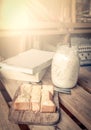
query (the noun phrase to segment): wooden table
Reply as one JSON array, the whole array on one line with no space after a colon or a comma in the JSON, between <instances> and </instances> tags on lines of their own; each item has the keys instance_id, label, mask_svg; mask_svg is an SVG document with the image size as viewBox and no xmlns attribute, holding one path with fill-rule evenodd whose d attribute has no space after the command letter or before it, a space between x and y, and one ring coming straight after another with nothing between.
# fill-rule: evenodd
<instances>
[{"instance_id":1,"label":"wooden table","mask_svg":"<svg viewBox=\"0 0 91 130\"><path fill-rule=\"evenodd\" d=\"M15 92L19 86L22 82L13 80L1 79L2 82L0 82L0 119L0 130L60 130L58 129L65 130L91 130L91 67L88 68L84 67L86 68L81 67L80 70L77 86L71 90L71 94L67 94L59 93L61 115L61 119L59 123L55 126L40 126L28 125L30 126L25 125L21 125L13 124L8 120L8 116L9 108L8 103L11 101L14 96ZM42 81L44 85L45 84L52 84L50 76L50 70L48 70L44 77Z\"/></svg>"}]
</instances>

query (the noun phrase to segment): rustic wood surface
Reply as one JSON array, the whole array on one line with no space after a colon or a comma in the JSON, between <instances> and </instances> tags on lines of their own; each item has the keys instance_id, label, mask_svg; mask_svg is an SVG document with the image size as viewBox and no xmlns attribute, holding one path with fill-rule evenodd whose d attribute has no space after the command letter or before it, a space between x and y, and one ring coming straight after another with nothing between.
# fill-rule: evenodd
<instances>
[{"instance_id":1,"label":"rustic wood surface","mask_svg":"<svg viewBox=\"0 0 91 130\"><path fill-rule=\"evenodd\" d=\"M61 109L61 119L59 124L57 125L59 129L60 128L62 130L81 130L81 129L69 116L65 113L63 109Z\"/></svg>"},{"instance_id":2,"label":"rustic wood surface","mask_svg":"<svg viewBox=\"0 0 91 130\"><path fill-rule=\"evenodd\" d=\"M81 129L90 130L91 128L91 124L90 126L91 120L91 94L89 92L90 88L88 91L85 89L84 88L85 84L84 86L80 84L80 87L79 85L72 89L71 91L71 95L65 94L60 93L59 96L60 94L60 102L67 110L66 112L62 106L60 106L61 110L61 119L58 125L56 126L58 127L50 126L43 126L29 125L30 130L42 130L40 129L45 130L58 130L57 127L62 130L77 130L75 129L79 130ZM13 100L13 98L17 89L20 85L23 82L12 80L8 80L4 79L2 80L5 87L7 91ZM50 74L50 67L49 69L45 75L42 81L43 84L52 84L50 76L51 72ZM84 74L89 78L89 83L90 81L90 75L89 77L90 73L90 70L81 70L81 69L85 69L83 68L80 69L79 78L80 77L81 79L81 74L83 77L83 71L85 72ZM75 117L78 121L75 121L74 118ZM71 113L72 116L73 114L73 117L70 116L70 113ZM88 74L88 73L89 73L89 76ZM71 112L69 113L67 112ZM86 72L89 72L87 73ZM80 124L82 125L79 125Z\"/></svg>"},{"instance_id":3,"label":"rustic wood surface","mask_svg":"<svg viewBox=\"0 0 91 130\"><path fill-rule=\"evenodd\" d=\"M71 12L72 16L72 23L76 23L76 0L72 0L72 5L71 3L72 7L72 14Z\"/></svg>"},{"instance_id":4,"label":"rustic wood surface","mask_svg":"<svg viewBox=\"0 0 91 130\"><path fill-rule=\"evenodd\" d=\"M2 79L2 81L7 91L13 100L13 96L14 97L16 91L18 88L22 83L23 82L12 80ZM66 130L69 126L69 130L72 130L74 128L79 128L78 130L80 129L77 124L69 117L68 119L68 115L63 111L61 111L61 115L63 115L63 117L60 122L60 123L63 122L61 123L65 125L62 125L62 130ZM39 126L33 125L29 125L27 126L31 129L29 130L53 130L56 128L53 126ZM50 74L48 73L50 73L50 69L49 69L44 78L43 83L46 84L51 84ZM66 121L66 117L68 120L69 121ZM58 128L61 128L61 124L60 127ZM69 124L72 123L74 124ZM70 121L71 119L71 123Z\"/></svg>"},{"instance_id":5,"label":"rustic wood surface","mask_svg":"<svg viewBox=\"0 0 91 130\"><path fill-rule=\"evenodd\" d=\"M88 67L81 67L80 70L80 72L78 80L78 84L81 86L87 91L91 94L91 69Z\"/></svg>"},{"instance_id":6,"label":"rustic wood surface","mask_svg":"<svg viewBox=\"0 0 91 130\"><path fill-rule=\"evenodd\" d=\"M84 89L79 86L77 86L72 90L71 91L71 95L68 95L60 94L60 98L61 102L74 116L78 119L79 119L79 121L85 125L87 129L91 130L91 94L90 94L84 90Z\"/></svg>"},{"instance_id":7,"label":"rustic wood surface","mask_svg":"<svg viewBox=\"0 0 91 130\"><path fill-rule=\"evenodd\" d=\"M8 120L8 116L9 110L8 106L3 97L0 91L0 130L20 130L19 126L15 124L13 124Z\"/></svg>"},{"instance_id":8,"label":"rustic wood surface","mask_svg":"<svg viewBox=\"0 0 91 130\"><path fill-rule=\"evenodd\" d=\"M55 127L53 126L45 126L37 125L39 126L33 125L31 125L30 128L30 130L55 130Z\"/></svg>"}]
</instances>

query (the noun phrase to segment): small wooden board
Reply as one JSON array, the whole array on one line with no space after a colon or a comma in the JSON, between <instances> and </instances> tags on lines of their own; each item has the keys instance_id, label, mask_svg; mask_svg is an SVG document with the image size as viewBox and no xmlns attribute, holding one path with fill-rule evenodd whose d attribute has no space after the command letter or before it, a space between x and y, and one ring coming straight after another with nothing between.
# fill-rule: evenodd
<instances>
[{"instance_id":1,"label":"small wooden board","mask_svg":"<svg viewBox=\"0 0 91 130\"><path fill-rule=\"evenodd\" d=\"M35 113L35 112L28 110L23 111L25 110L20 111L22 110L16 110L13 108L13 104L15 100L19 93L19 88L16 92L16 93L12 102L11 107L9 112L9 116L8 116L10 121L17 124L26 124L31 125L29 124L36 125L53 125L57 124L60 120L60 114L61 116L59 106L58 93L56 92L55 91L54 95L53 99L56 106L56 108L57 108L55 113L45 113L39 112Z\"/></svg>"}]
</instances>

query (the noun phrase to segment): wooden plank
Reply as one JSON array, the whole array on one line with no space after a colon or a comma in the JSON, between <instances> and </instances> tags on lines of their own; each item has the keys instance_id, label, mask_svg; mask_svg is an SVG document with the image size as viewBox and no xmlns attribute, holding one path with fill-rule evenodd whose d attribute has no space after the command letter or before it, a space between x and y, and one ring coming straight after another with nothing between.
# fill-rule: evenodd
<instances>
[{"instance_id":1,"label":"wooden plank","mask_svg":"<svg viewBox=\"0 0 91 130\"><path fill-rule=\"evenodd\" d=\"M11 36L22 36L22 32L23 33L25 34L26 32L28 36L40 35L44 36L42 35L54 35L63 34L67 34L67 30L63 28L64 22L60 27L60 22L56 23L57 27L55 27L51 28L53 29L48 28L46 29L42 28L44 29L39 28L41 29L35 29L21 30L12 30L14 29L10 30L9 29L5 30L0 30L0 37ZM77 30L72 30L71 33L91 33L91 23L66 23L65 26L67 27L76 29Z\"/></svg>"},{"instance_id":2,"label":"wooden plank","mask_svg":"<svg viewBox=\"0 0 91 130\"><path fill-rule=\"evenodd\" d=\"M30 128L30 130L55 130L55 127L53 126L39 126L41 125L37 126L31 125Z\"/></svg>"},{"instance_id":3,"label":"wooden plank","mask_svg":"<svg viewBox=\"0 0 91 130\"><path fill-rule=\"evenodd\" d=\"M61 108L61 118L62 116L60 123L58 124L58 128L60 128L62 130L81 130L81 128L68 116Z\"/></svg>"},{"instance_id":4,"label":"wooden plank","mask_svg":"<svg viewBox=\"0 0 91 130\"><path fill-rule=\"evenodd\" d=\"M76 0L72 0L72 4L71 2L72 8L72 13L71 11L72 15L72 23L76 23Z\"/></svg>"},{"instance_id":5,"label":"wooden plank","mask_svg":"<svg viewBox=\"0 0 91 130\"><path fill-rule=\"evenodd\" d=\"M64 7L64 21L63 22L67 23L71 23L71 12L72 14L71 7L71 0L65 0Z\"/></svg>"},{"instance_id":6,"label":"wooden plank","mask_svg":"<svg viewBox=\"0 0 91 130\"><path fill-rule=\"evenodd\" d=\"M91 29L75 29L77 30L73 29L75 30L71 31L72 34L80 34L91 33Z\"/></svg>"},{"instance_id":7,"label":"wooden plank","mask_svg":"<svg viewBox=\"0 0 91 130\"><path fill-rule=\"evenodd\" d=\"M9 109L1 93L0 91L0 130L19 130L21 129L17 126L19 125L13 124L8 120L8 118Z\"/></svg>"},{"instance_id":8,"label":"wooden plank","mask_svg":"<svg viewBox=\"0 0 91 130\"><path fill-rule=\"evenodd\" d=\"M91 71L89 71L86 67L82 67L81 66L78 80L78 84L91 94ZM91 68L90 66L89 69Z\"/></svg>"},{"instance_id":9,"label":"wooden plank","mask_svg":"<svg viewBox=\"0 0 91 130\"><path fill-rule=\"evenodd\" d=\"M60 94L60 99L62 104L76 117L81 123L85 125L85 127L89 129L90 130L91 130L91 95L82 88L79 86L75 87L75 88L71 90L71 92L72 90L71 95Z\"/></svg>"},{"instance_id":10,"label":"wooden plank","mask_svg":"<svg viewBox=\"0 0 91 130\"><path fill-rule=\"evenodd\" d=\"M84 29L88 28L91 28L91 23L69 23L68 26L75 28L86 28Z\"/></svg>"},{"instance_id":11,"label":"wooden plank","mask_svg":"<svg viewBox=\"0 0 91 130\"><path fill-rule=\"evenodd\" d=\"M18 88L22 83L22 81L13 80L3 79L5 78L1 79L0 79L7 91L11 98L12 100L14 96L16 91Z\"/></svg>"}]
</instances>

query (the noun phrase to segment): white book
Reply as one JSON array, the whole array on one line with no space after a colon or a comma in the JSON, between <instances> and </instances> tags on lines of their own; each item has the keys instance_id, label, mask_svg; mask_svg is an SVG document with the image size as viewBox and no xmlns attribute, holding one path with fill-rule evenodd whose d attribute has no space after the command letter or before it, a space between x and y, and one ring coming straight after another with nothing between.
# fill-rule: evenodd
<instances>
[{"instance_id":1,"label":"white book","mask_svg":"<svg viewBox=\"0 0 91 130\"><path fill-rule=\"evenodd\" d=\"M51 65L52 60L54 53L54 52L45 51L34 49L30 49L32 50L29 50L13 57L7 59L2 62L0 62L0 67L4 69L11 70L24 73L29 74L34 74L38 73L42 70L46 68Z\"/></svg>"},{"instance_id":2,"label":"white book","mask_svg":"<svg viewBox=\"0 0 91 130\"><path fill-rule=\"evenodd\" d=\"M44 69L39 72L35 74L25 74L27 73L18 72L13 70L1 69L0 73L0 77L6 79L16 80L30 82L40 82L47 70L47 68Z\"/></svg>"}]
</instances>

